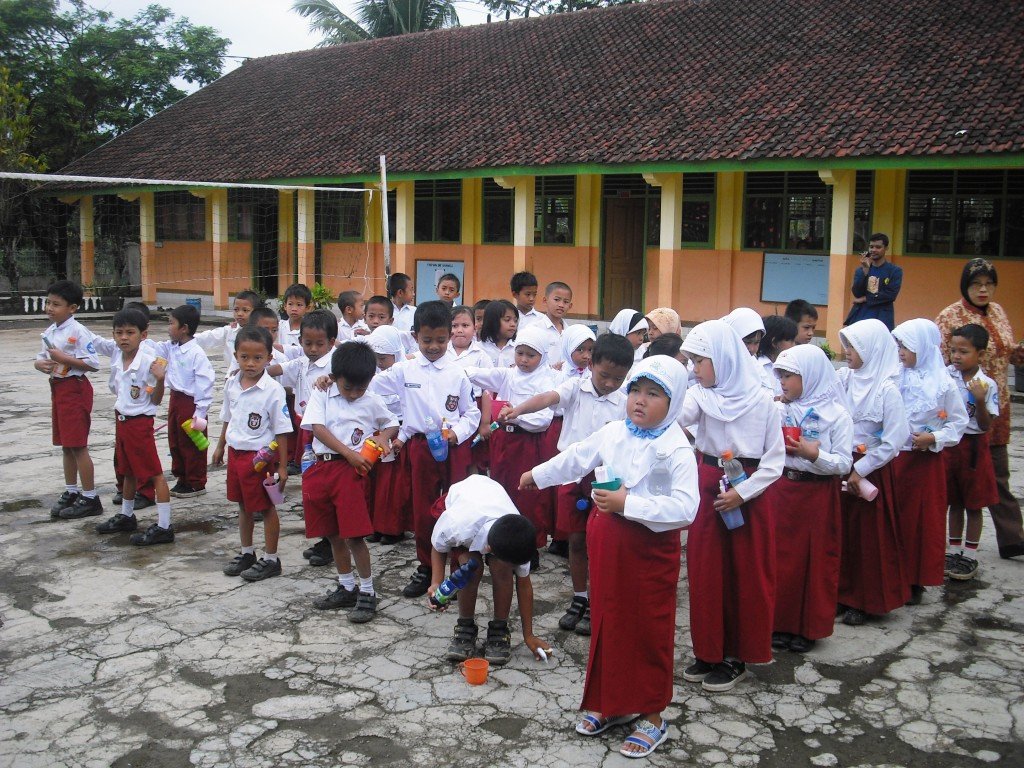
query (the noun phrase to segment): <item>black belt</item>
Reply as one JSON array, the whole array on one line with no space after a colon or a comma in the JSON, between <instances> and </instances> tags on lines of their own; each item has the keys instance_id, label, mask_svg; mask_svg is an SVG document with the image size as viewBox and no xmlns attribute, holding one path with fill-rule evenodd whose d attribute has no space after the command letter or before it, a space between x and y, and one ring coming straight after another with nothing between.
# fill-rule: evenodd
<instances>
[{"instance_id":1,"label":"black belt","mask_svg":"<svg viewBox=\"0 0 1024 768\"><path fill-rule=\"evenodd\" d=\"M782 476L794 481L809 482L821 482L831 480L836 476L832 475L822 475L810 472L802 471L791 469L785 469Z\"/></svg>"},{"instance_id":2,"label":"black belt","mask_svg":"<svg viewBox=\"0 0 1024 768\"><path fill-rule=\"evenodd\" d=\"M323 454L315 454L316 458L318 462L322 461L324 462L337 461L345 458L341 454L329 453L325 453Z\"/></svg>"},{"instance_id":3,"label":"black belt","mask_svg":"<svg viewBox=\"0 0 1024 768\"><path fill-rule=\"evenodd\" d=\"M701 452L698 452L701 457L704 464L716 467L721 468L721 462L720 457L715 456ZM745 470L757 470L759 464L759 460L750 458L738 457L737 459Z\"/></svg>"},{"instance_id":4,"label":"black belt","mask_svg":"<svg viewBox=\"0 0 1024 768\"><path fill-rule=\"evenodd\" d=\"M133 419L140 418L144 417L153 418L153 415L147 414L125 415L115 411L115 416L117 421L122 422Z\"/></svg>"},{"instance_id":5,"label":"black belt","mask_svg":"<svg viewBox=\"0 0 1024 768\"><path fill-rule=\"evenodd\" d=\"M503 431L507 433L534 434L538 433L530 433L525 429L520 426L512 424L507 424L503 425L499 425L499 431Z\"/></svg>"}]
</instances>

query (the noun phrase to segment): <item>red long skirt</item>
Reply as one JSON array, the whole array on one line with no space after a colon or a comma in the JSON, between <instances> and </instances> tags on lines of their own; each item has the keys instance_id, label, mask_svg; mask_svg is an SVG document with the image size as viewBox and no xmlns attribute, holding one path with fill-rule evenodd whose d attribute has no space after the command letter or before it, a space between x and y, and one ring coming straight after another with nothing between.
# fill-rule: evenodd
<instances>
[{"instance_id":1,"label":"red long skirt","mask_svg":"<svg viewBox=\"0 0 1024 768\"><path fill-rule=\"evenodd\" d=\"M563 416L555 416L544 434L541 449L541 462L547 461L559 453L557 446L563 426ZM560 530L558 526L557 501L557 488L551 488L547 508L547 529L550 533L553 540L565 541L568 537L568 531Z\"/></svg>"},{"instance_id":2,"label":"red long skirt","mask_svg":"<svg viewBox=\"0 0 1024 768\"><path fill-rule=\"evenodd\" d=\"M435 462L423 434L417 434L410 439L400 453L407 453L407 468L401 474L409 484L417 557L421 566L428 569L431 565L431 537L436 518L431 515L431 509L436 501L451 485L464 479L469 461L469 441L450 447L448 459L443 462Z\"/></svg>"},{"instance_id":3,"label":"red long skirt","mask_svg":"<svg viewBox=\"0 0 1024 768\"><path fill-rule=\"evenodd\" d=\"M679 531L656 533L642 525L617 515L595 512L588 521L587 534L590 563L590 597L592 632L584 691L581 708L612 717L637 713L661 712L672 700L675 620L681 549Z\"/></svg>"},{"instance_id":4,"label":"red long skirt","mask_svg":"<svg viewBox=\"0 0 1024 768\"><path fill-rule=\"evenodd\" d=\"M371 510L374 530L379 533L390 535L399 535L413 528L412 498L409 474L409 451L401 451L394 461L377 463L371 474L373 481L373 502Z\"/></svg>"},{"instance_id":5,"label":"red long skirt","mask_svg":"<svg viewBox=\"0 0 1024 768\"><path fill-rule=\"evenodd\" d=\"M687 563L690 591L690 616L691 634L696 658L709 663L718 663L728 657L749 663L766 663L772 660L771 641L776 590L773 486L756 498L741 505L745 525L730 531L713 508L723 473L721 469L701 462L698 467L700 504L695 521L688 530Z\"/></svg>"},{"instance_id":6,"label":"red long skirt","mask_svg":"<svg viewBox=\"0 0 1024 768\"><path fill-rule=\"evenodd\" d=\"M522 474L543 462L543 447L544 433L508 432L500 428L491 435L491 477L503 487L518 510L533 523L536 529L536 545L539 549L546 544L550 526L554 493L553 489L519 491L519 482Z\"/></svg>"},{"instance_id":7,"label":"red long skirt","mask_svg":"<svg viewBox=\"0 0 1024 768\"><path fill-rule=\"evenodd\" d=\"M875 615L885 614L905 604L910 596L909 582L905 579L903 551L900 542L896 517L893 467L891 462L865 478L878 488L879 492L874 501L869 502L858 496L846 493L841 494L842 522L842 551L839 586L839 603Z\"/></svg>"},{"instance_id":8,"label":"red long skirt","mask_svg":"<svg viewBox=\"0 0 1024 768\"><path fill-rule=\"evenodd\" d=\"M776 597L774 616L774 631L795 634L814 640L830 636L833 631L839 579L842 527L840 501L840 478L836 476L826 481L803 481L780 478L772 487L775 493Z\"/></svg>"},{"instance_id":9,"label":"red long skirt","mask_svg":"<svg viewBox=\"0 0 1024 768\"><path fill-rule=\"evenodd\" d=\"M901 451L893 463L897 498L897 523L904 554L904 574L909 585L934 586L943 585L946 542L947 481L942 453L914 451Z\"/></svg>"}]
</instances>

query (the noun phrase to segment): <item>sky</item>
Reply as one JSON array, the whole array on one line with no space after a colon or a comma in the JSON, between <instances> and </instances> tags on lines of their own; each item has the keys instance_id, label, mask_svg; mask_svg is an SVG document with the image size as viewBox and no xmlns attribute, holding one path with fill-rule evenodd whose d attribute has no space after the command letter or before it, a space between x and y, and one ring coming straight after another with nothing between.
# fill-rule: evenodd
<instances>
[{"instance_id":1,"label":"sky","mask_svg":"<svg viewBox=\"0 0 1024 768\"><path fill-rule=\"evenodd\" d=\"M150 4L158 4L171 9L177 17L186 17L194 24L213 27L222 36L232 40L227 53L233 57L257 57L312 48L322 38L309 32L309 21L290 10L293 0L86 0L92 7L113 13L117 17L131 17ZM469 0L455 0L462 25L485 23L487 11L483 4ZM333 0L343 11L354 17L354 0ZM224 63L224 75L241 64L242 58L227 58Z\"/></svg>"}]
</instances>

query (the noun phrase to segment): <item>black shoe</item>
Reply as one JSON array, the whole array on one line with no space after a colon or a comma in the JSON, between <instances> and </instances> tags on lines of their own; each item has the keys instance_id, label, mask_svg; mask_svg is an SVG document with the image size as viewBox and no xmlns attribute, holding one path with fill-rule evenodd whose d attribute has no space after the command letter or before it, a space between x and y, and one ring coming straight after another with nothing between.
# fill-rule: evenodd
<instances>
[{"instance_id":1,"label":"black shoe","mask_svg":"<svg viewBox=\"0 0 1024 768\"><path fill-rule=\"evenodd\" d=\"M789 649L791 640L795 637L791 633L773 632L772 634L771 647L778 650L784 650Z\"/></svg>"},{"instance_id":2,"label":"black shoe","mask_svg":"<svg viewBox=\"0 0 1024 768\"><path fill-rule=\"evenodd\" d=\"M843 615L842 619L843 623L852 626L860 626L864 624L867 618L867 614L863 611L853 608L848 608Z\"/></svg>"},{"instance_id":3,"label":"black shoe","mask_svg":"<svg viewBox=\"0 0 1024 768\"><path fill-rule=\"evenodd\" d=\"M293 461L289 461L287 464L287 468L289 476L297 477L301 475L301 465Z\"/></svg>"},{"instance_id":4,"label":"black shoe","mask_svg":"<svg viewBox=\"0 0 1024 768\"><path fill-rule=\"evenodd\" d=\"M63 510L71 508L80 496L78 492L70 492L65 490L54 504L50 507L50 516L55 519L60 518Z\"/></svg>"},{"instance_id":5,"label":"black shoe","mask_svg":"<svg viewBox=\"0 0 1024 768\"><path fill-rule=\"evenodd\" d=\"M798 635L793 635L788 647L790 651L797 653L804 653L812 649L815 645L817 641Z\"/></svg>"},{"instance_id":6,"label":"black shoe","mask_svg":"<svg viewBox=\"0 0 1024 768\"><path fill-rule=\"evenodd\" d=\"M923 600L923 595L925 591L924 587L916 584L911 586L911 595L909 600L904 604L907 606L913 606L920 605Z\"/></svg>"},{"instance_id":7,"label":"black shoe","mask_svg":"<svg viewBox=\"0 0 1024 768\"><path fill-rule=\"evenodd\" d=\"M715 666L714 670L703 679L702 684L703 690L711 692L723 692L731 690L739 682L747 676L744 663L737 660L727 659Z\"/></svg>"},{"instance_id":8,"label":"black shoe","mask_svg":"<svg viewBox=\"0 0 1024 768\"><path fill-rule=\"evenodd\" d=\"M359 592L355 586L352 590L348 590L338 584L335 590L313 600L313 607L318 610L335 610L343 608L350 608L356 605Z\"/></svg>"},{"instance_id":9,"label":"black shoe","mask_svg":"<svg viewBox=\"0 0 1024 768\"><path fill-rule=\"evenodd\" d=\"M948 577L952 571L960 555L957 553L948 553L945 555L944 568L944 575Z\"/></svg>"},{"instance_id":10,"label":"black shoe","mask_svg":"<svg viewBox=\"0 0 1024 768\"><path fill-rule=\"evenodd\" d=\"M265 558L261 558L250 567L239 574L242 579L251 582L259 581L281 575L282 568L280 559L272 560L268 560Z\"/></svg>"},{"instance_id":11,"label":"black shoe","mask_svg":"<svg viewBox=\"0 0 1024 768\"><path fill-rule=\"evenodd\" d=\"M174 539L173 525L165 529L155 523L147 528L145 532L133 534L130 539L132 544L138 546L147 546L159 544L173 543Z\"/></svg>"},{"instance_id":12,"label":"black shoe","mask_svg":"<svg viewBox=\"0 0 1024 768\"><path fill-rule=\"evenodd\" d=\"M511 659L511 635L508 629L507 621L493 620L488 623L487 636L484 647L484 659L492 665L499 666L506 664Z\"/></svg>"},{"instance_id":13,"label":"black shoe","mask_svg":"<svg viewBox=\"0 0 1024 768\"><path fill-rule=\"evenodd\" d=\"M107 520L95 526L95 530L99 533L107 533L130 532L135 531L139 525L136 516L128 516L121 513L117 513Z\"/></svg>"},{"instance_id":14,"label":"black shoe","mask_svg":"<svg viewBox=\"0 0 1024 768\"><path fill-rule=\"evenodd\" d=\"M170 488L169 491L172 496L175 495L183 489L188 487L182 479L177 479L175 485Z\"/></svg>"},{"instance_id":15,"label":"black shoe","mask_svg":"<svg viewBox=\"0 0 1024 768\"><path fill-rule=\"evenodd\" d=\"M311 556L319 551L324 547L330 548L330 542L325 538L321 538L314 544L303 551L302 556L304 559L309 560Z\"/></svg>"},{"instance_id":16,"label":"black shoe","mask_svg":"<svg viewBox=\"0 0 1024 768\"><path fill-rule=\"evenodd\" d=\"M123 494L118 491L112 499L112 505L116 506L120 506L123 501Z\"/></svg>"},{"instance_id":17,"label":"black shoe","mask_svg":"<svg viewBox=\"0 0 1024 768\"><path fill-rule=\"evenodd\" d=\"M380 543L383 545L394 545L399 543L405 539L404 534L393 535L385 534L381 534Z\"/></svg>"},{"instance_id":18,"label":"black shoe","mask_svg":"<svg viewBox=\"0 0 1024 768\"><path fill-rule=\"evenodd\" d=\"M174 488L170 490L170 495L180 498L190 498L206 494L206 488L196 488L179 482Z\"/></svg>"},{"instance_id":19,"label":"black shoe","mask_svg":"<svg viewBox=\"0 0 1024 768\"><path fill-rule=\"evenodd\" d=\"M373 595L359 591L355 608L349 615L349 621L356 624L366 623L372 620L376 614L377 598L375 594Z\"/></svg>"},{"instance_id":20,"label":"black shoe","mask_svg":"<svg viewBox=\"0 0 1024 768\"><path fill-rule=\"evenodd\" d=\"M380 543L382 536L379 532L375 532L370 535L364 537L364 541L371 543Z\"/></svg>"},{"instance_id":21,"label":"black shoe","mask_svg":"<svg viewBox=\"0 0 1024 768\"><path fill-rule=\"evenodd\" d=\"M692 682L702 682L715 668L714 664L697 659L683 670L683 675L685 681Z\"/></svg>"},{"instance_id":22,"label":"black shoe","mask_svg":"<svg viewBox=\"0 0 1024 768\"><path fill-rule=\"evenodd\" d=\"M155 505L155 501L144 496L140 495L136 495L134 503L134 510L143 510Z\"/></svg>"},{"instance_id":23,"label":"black shoe","mask_svg":"<svg viewBox=\"0 0 1024 768\"><path fill-rule=\"evenodd\" d=\"M88 498L80 495L71 507L61 510L59 515L61 519L79 519L84 517L101 515L103 512L103 507L99 497Z\"/></svg>"},{"instance_id":24,"label":"black shoe","mask_svg":"<svg viewBox=\"0 0 1024 768\"><path fill-rule=\"evenodd\" d=\"M965 555L957 555L957 561L948 576L953 580L964 581L973 579L979 568L978 561Z\"/></svg>"},{"instance_id":25,"label":"black shoe","mask_svg":"<svg viewBox=\"0 0 1024 768\"><path fill-rule=\"evenodd\" d=\"M584 613L589 606L589 602L588 598L574 596L564 615L559 619L559 628L568 631L574 630L581 619Z\"/></svg>"},{"instance_id":26,"label":"black shoe","mask_svg":"<svg viewBox=\"0 0 1024 768\"><path fill-rule=\"evenodd\" d=\"M1024 555L1024 543L1019 544L1003 546L999 548L999 554L1002 559L1008 559Z\"/></svg>"},{"instance_id":27,"label":"black shoe","mask_svg":"<svg viewBox=\"0 0 1024 768\"><path fill-rule=\"evenodd\" d=\"M591 636L591 610L588 603L583 615L575 627L574 631L577 635L586 636Z\"/></svg>"},{"instance_id":28,"label":"black shoe","mask_svg":"<svg viewBox=\"0 0 1024 768\"><path fill-rule=\"evenodd\" d=\"M552 540L547 549L548 553L560 557L567 558L569 551L568 541L564 540Z\"/></svg>"},{"instance_id":29,"label":"black shoe","mask_svg":"<svg viewBox=\"0 0 1024 768\"><path fill-rule=\"evenodd\" d=\"M430 574L422 570L417 569L412 575L409 582L404 588L402 593L404 597L413 598L421 597L426 594L430 584Z\"/></svg>"},{"instance_id":30,"label":"black shoe","mask_svg":"<svg viewBox=\"0 0 1024 768\"><path fill-rule=\"evenodd\" d=\"M329 540L325 539L321 539L311 548L311 553L308 559L310 565L314 567L323 567L334 563L333 550Z\"/></svg>"},{"instance_id":31,"label":"black shoe","mask_svg":"<svg viewBox=\"0 0 1024 768\"><path fill-rule=\"evenodd\" d=\"M246 571L256 563L257 559L254 553L239 553L228 565L224 567L223 572L225 575L235 577Z\"/></svg>"},{"instance_id":32,"label":"black shoe","mask_svg":"<svg viewBox=\"0 0 1024 768\"><path fill-rule=\"evenodd\" d=\"M454 629L454 637L446 652L446 660L460 662L472 657L476 650L476 642L478 634L478 627L473 619L467 619L459 618Z\"/></svg>"}]
</instances>

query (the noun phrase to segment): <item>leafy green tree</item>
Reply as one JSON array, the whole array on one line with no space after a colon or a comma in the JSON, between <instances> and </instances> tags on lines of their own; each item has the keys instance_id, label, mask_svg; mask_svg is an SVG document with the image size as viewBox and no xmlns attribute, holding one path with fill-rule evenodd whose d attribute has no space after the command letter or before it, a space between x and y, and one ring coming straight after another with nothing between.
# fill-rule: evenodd
<instances>
[{"instance_id":1,"label":"leafy green tree","mask_svg":"<svg viewBox=\"0 0 1024 768\"><path fill-rule=\"evenodd\" d=\"M586 9L636 3L644 0L482 0L486 8L494 14L508 16L524 16L571 12Z\"/></svg>"},{"instance_id":2,"label":"leafy green tree","mask_svg":"<svg viewBox=\"0 0 1024 768\"><path fill-rule=\"evenodd\" d=\"M453 0L361 0L357 5L358 22L343 12L330 0L295 0L291 10L310 20L310 31L322 34L324 38L316 47L322 47L357 41L458 26L459 21Z\"/></svg>"}]
</instances>

